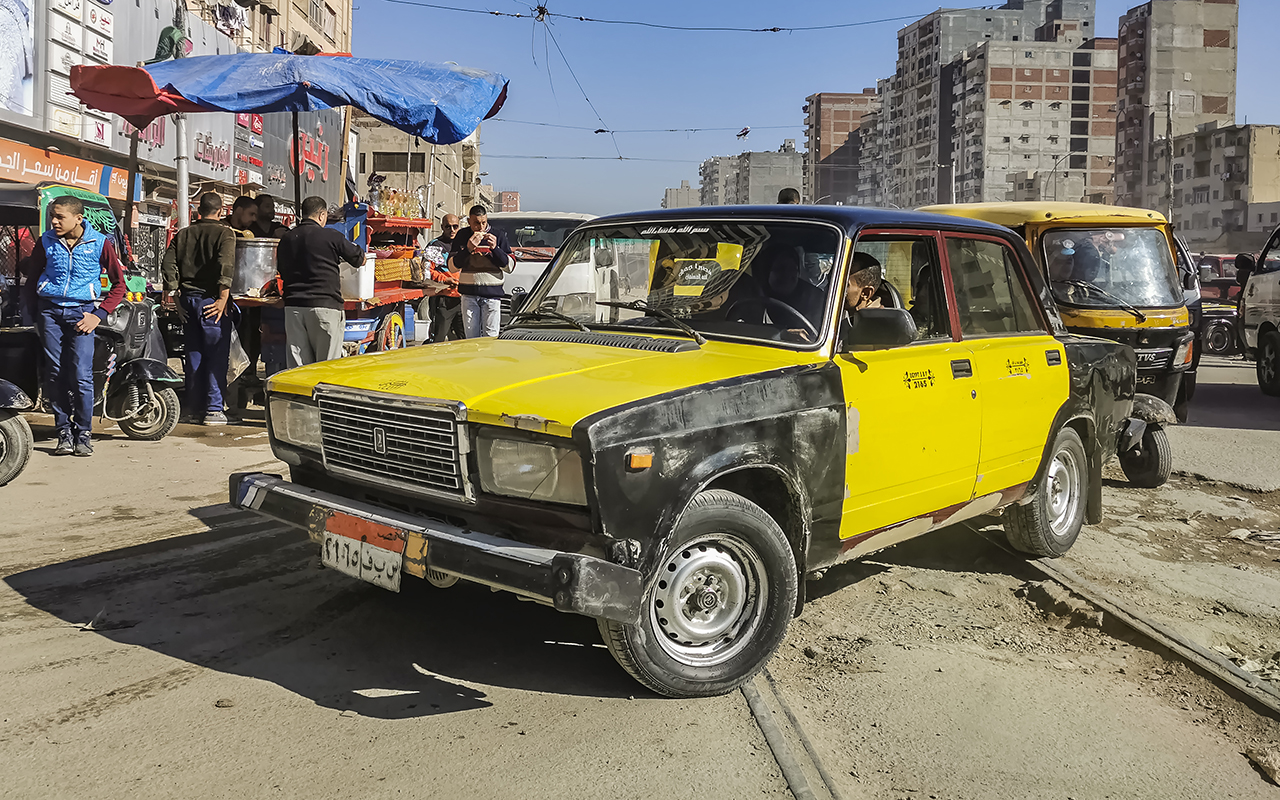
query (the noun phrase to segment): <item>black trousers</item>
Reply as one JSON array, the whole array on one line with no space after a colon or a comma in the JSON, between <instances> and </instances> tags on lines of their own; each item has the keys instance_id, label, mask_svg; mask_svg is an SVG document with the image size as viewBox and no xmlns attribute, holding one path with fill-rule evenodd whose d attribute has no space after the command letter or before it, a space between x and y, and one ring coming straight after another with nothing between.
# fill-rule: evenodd
<instances>
[{"instance_id":1,"label":"black trousers","mask_svg":"<svg viewBox=\"0 0 1280 800\"><path fill-rule=\"evenodd\" d=\"M432 330L431 342L434 343L465 338L462 326L461 311L461 298L438 295L431 298Z\"/></svg>"}]
</instances>

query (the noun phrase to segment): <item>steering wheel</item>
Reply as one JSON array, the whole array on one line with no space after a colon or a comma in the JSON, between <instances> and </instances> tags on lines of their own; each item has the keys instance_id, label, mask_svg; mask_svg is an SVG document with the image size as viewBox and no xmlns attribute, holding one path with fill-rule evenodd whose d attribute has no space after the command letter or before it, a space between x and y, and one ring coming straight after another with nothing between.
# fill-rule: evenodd
<instances>
[{"instance_id":1,"label":"steering wheel","mask_svg":"<svg viewBox=\"0 0 1280 800\"><path fill-rule=\"evenodd\" d=\"M732 314L739 306L751 303L760 303L767 309L780 311L789 316L801 326L810 336L813 341L817 341L819 335L813 324L801 313L789 305L773 297L754 297L734 301L725 311L726 320L732 318Z\"/></svg>"}]
</instances>

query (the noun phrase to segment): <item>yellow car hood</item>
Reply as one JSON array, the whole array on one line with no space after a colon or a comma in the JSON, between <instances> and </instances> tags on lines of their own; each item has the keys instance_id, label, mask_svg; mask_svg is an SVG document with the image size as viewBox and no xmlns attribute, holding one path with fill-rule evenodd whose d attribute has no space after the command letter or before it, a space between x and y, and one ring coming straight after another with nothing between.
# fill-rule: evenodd
<instances>
[{"instance_id":1,"label":"yellow car hood","mask_svg":"<svg viewBox=\"0 0 1280 800\"><path fill-rule=\"evenodd\" d=\"M460 401L466 405L470 421L533 428L568 437L575 423L596 412L681 388L819 360L818 355L762 346L709 342L700 349L677 353L658 353L594 344L509 340L485 338L411 348L308 365L276 374L269 381L269 391L310 396L317 383L409 397Z\"/></svg>"}]
</instances>

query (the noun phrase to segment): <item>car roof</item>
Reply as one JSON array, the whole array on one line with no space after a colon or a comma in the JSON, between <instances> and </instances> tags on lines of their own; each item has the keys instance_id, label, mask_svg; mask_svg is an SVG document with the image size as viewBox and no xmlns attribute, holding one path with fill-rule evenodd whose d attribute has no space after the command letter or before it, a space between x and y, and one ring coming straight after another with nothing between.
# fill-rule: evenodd
<instances>
[{"instance_id":1,"label":"car roof","mask_svg":"<svg viewBox=\"0 0 1280 800\"><path fill-rule=\"evenodd\" d=\"M775 205L696 206L609 215L594 219L594 223L622 224L637 222L696 220L773 219L781 221L812 221L834 223L851 234L865 227L891 227L934 228L995 234L1002 236L1009 234L1007 227L979 220L907 210L857 206L809 205Z\"/></svg>"},{"instance_id":2,"label":"car roof","mask_svg":"<svg viewBox=\"0 0 1280 800\"><path fill-rule=\"evenodd\" d=\"M1055 220L1067 220L1075 218L1108 219L1118 222L1154 222L1162 224L1166 222L1166 218L1158 212L1146 209L1077 202L988 202L984 203L944 204L922 207L922 211L983 220L1010 227L1036 222Z\"/></svg>"},{"instance_id":3,"label":"car roof","mask_svg":"<svg viewBox=\"0 0 1280 800\"><path fill-rule=\"evenodd\" d=\"M596 215L574 212L552 212L536 211L522 212L494 212L487 215L488 219L513 219L518 218L541 219L561 219L586 220L595 219Z\"/></svg>"}]
</instances>

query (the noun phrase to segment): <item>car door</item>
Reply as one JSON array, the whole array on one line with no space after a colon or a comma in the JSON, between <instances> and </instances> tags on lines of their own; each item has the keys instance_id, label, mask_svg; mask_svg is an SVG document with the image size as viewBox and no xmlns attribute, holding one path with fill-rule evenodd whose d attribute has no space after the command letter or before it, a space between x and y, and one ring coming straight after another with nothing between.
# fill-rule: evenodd
<instances>
[{"instance_id":1,"label":"car door","mask_svg":"<svg viewBox=\"0 0 1280 800\"><path fill-rule=\"evenodd\" d=\"M845 551L853 550L855 555L884 547L930 529L936 515L971 500L979 451L980 405L969 347L954 335L949 294L942 272L941 239L936 233L877 232L860 235L856 250L875 257L911 312L918 329L918 340L898 347L869 348L845 341L835 359L841 371L847 416L846 489L842 513L841 536Z\"/></svg>"},{"instance_id":2,"label":"car door","mask_svg":"<svg viewBox=\"0 0 1280 800\"><path fill-rule=\"evenodd\" d=\"M961 342L970 349L981 402L980 448L974 497L985 497L1019 489L1032 479L1039 464L1057 412L1069 395L1069 372L1063 345L1050 334L1044 309L1035 302L1017 251L998 237L947 233L944 238L948 272L952 280Z\"/></svg>"},{"instance_id":3,"label":"car door","mask_svg":"<svg viewBox=\"0 0 1280 800\"><path fill-rule=\"evenodd\" d=\"M1280 227L1272 233L1241 295L1240 316L1246 347L1251 350L1257 348L1259 328L1268 322L1274 327L1280 320L1280 270L1276 269L1273 261L1280 252Z\"/></svg>"}]
</instances>

